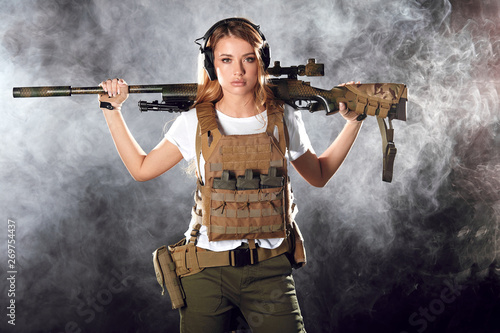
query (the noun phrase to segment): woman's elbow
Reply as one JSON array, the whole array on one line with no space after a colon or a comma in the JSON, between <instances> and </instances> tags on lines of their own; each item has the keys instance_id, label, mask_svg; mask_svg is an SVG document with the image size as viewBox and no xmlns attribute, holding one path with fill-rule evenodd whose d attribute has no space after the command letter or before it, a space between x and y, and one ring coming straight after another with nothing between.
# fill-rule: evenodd
<instances>
[{"instance_id":1,"label":"woman's elbow","mask_svg":"<svg viewBox=\"0 0 500 333\"><path fill-rule=\"evenodd\" d=\"M152 178L140 172L133 172L129 171L130 174L133 179L138 182L144 182L149 180Z\"/></svg>"},{"instance_id":2,"label":"woman's elbow","mask_svg":"<svg viewBox=\"0 0 500 333\"><path fill-rule=\"evenodd\" d=\"M329 180L317 179L311 179L306 181L314 187L318 188L322 188L326 186L327 183L328 185Z\"/></svg>"},{"instance_id":3,"label":"woman's elbow","mask_svg":"<svg viewBox=\"0 0 500 333\"><path fill-rule=\"evenodd\" d=\"M138 182L145 182L149 180L150 179L143 179L135 177L133 177L134 180Z\"/></svg>"},{"instance_id":4,"label":"woman's elbow","mask_svg":"<svg viewBox=\"0 0 500 333\"><path fill-rule=\"evenodd\" d=\"M132 177L134 181L140 182L144 182L147 180L142 178L141 177L137 176L131 174Z\"/></svg>"}]
</instances>

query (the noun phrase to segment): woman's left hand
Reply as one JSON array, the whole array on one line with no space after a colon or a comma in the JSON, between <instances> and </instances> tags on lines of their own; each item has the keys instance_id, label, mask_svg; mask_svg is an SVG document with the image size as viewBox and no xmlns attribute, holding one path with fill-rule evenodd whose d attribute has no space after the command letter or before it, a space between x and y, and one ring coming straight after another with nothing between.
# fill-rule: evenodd
<instances>
[{"instance_id":1,"label":"woman's left hand","mask_svg":"<svg viewBox=\"0 0 500 333\"><path fill-rule=\"evenodd\" d=\"M349 123L355 123L359 122L357 119L359 115L359 114L354 111L348 109L345 103L341 102L340 104L339 102L339 112L345 120ZM354 81L349 81L351 82L339 84L341 85L338 86L344 86L352 84L360 84L360 81L359 81L355 83Z\"/></svg>"}]
</instances>

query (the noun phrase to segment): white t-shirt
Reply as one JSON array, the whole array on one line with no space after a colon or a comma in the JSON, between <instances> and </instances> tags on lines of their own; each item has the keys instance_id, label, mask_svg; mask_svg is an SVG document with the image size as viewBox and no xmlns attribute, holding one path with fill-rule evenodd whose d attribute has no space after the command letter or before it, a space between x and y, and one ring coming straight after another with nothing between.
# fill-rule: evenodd
<instances>
[{"instance_id":1,"label":"white t-shirt","mask_svg":"<svg viewBox=\"0 0 500 333\"><path fill-rule=\"evenodd\" d=\"M195 109L183 113L175 120L166 134L166 139L178 147L183 157L186 161L190 161L196 157L195 141L198 122ZM287 127L289 138L289 143L286 155L288 161L294 161L308 150L314 152L304 126L300 111L296 111L289 107L285 107L285 123ZM261 115L244 118L236 118L230 117L216 110L220 130L223 135L242 135L262 133L266 131L267 125L267 113L265 110ZM202 225L198 239L197 246L203 248L214 251L224 251L231 250L240 246L242 242L246 242L246 240L237 240L209 241L206 227ZM283 238L274 238L270 239L260 239L255 242L261 247L270 249L278 247L282 242ZM190 225L185 234L188 239L195 221L191 220ZM201 155L200 162L201 167L197 169L204 173L204 161Z\"/></svg>"}]
</instances>

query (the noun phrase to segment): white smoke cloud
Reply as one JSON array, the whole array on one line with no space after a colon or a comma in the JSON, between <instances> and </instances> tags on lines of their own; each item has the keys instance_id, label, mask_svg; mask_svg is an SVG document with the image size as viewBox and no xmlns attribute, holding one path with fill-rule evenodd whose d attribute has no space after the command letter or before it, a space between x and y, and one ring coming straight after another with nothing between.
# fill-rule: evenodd
<instances>
[{"instance_id":1,"label":"white smoke cloud","mask_svg":"<svg viewBox=\"0 0 500 333\"><path fill-rule=\"evenodd\" d=\"M294 191L300 205L299 222L307 242L311 262L295 274L307 326L314 331L318 322L335 329L345 316L368 310L397 283L407 289L415 282L407 276L458 274L475 262L485 268L495 256L494 236L499 216L499 119L498 7L487 1L476 7L484 16L466 11L468 7L446 1L256 1L93 1L50 0L44 1L0 1L0 88L2 148L0 156L0 208L3 220L12 219L18 223L19 265L18 301L24 303L18 317L25 331L63 331L67 322L74 322L84 331L110 331L113 325L131 325L138 328L177 330L177 313L169 312L166 298L160 298L149 255L158 246L178 241L188 224L194 181L179 167L148 183L134 183L119 160L94 95L37 99L12 99L12 87L46 85L94 86L108 77L124 77L130 84L185 83L195 81L198 49L193 42L220 18L246 16L260 25L272 49L272 60L280 60L283 66L303 64L310 57L325 65L325 78L306 78L314 87L329 88L346 81L406 83L409 89L408 122L393 121L397 153L392 184L381 182L382 156L380 136L375 119L367 118L349 158L325 189L312 189L293 172ZM145 150L151 150L164 134L163 125L176 117L170 114L139 113L135 103L140 99L154 100L160 96L132 95L123 111L130 128ZM342 117L303 113L316 152L321 153L343 127ZM109 304L91 303L108 291L113 269L131 286L113 295Z\"/></svg>"}]
</instances>

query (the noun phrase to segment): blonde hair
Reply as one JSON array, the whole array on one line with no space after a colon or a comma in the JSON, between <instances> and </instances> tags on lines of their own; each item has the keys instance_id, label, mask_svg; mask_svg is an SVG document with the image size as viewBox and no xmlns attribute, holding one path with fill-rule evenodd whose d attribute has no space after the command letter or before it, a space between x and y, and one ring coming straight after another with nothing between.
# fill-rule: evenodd
<instances>
[{"instance_id":1,"label":"blonde hair","mask_svg":"<svg viewBox=\"0 0 500 333\"><path fill-rule=\"evenodd\" d=\"M264 42L259 34L251 25L247 19L241 19L233 21L229 21L215 29L209 38L207 45L214 51L217 44L222 38L229 37L234 37L242 39L249 43L254 49L259 63L258 72L258 80L254 92L254 97L255 105L257 110L275 103L273 94L268 82L268 76L264 69L260 51ZM208 102L217 103L223 96L223 92L218 80L211 81L204 69L203 62L203 57L200 53L198 75L198 88L195 105L201 103Z\"/></svg>"}]
</instances>

